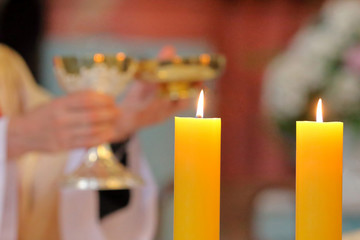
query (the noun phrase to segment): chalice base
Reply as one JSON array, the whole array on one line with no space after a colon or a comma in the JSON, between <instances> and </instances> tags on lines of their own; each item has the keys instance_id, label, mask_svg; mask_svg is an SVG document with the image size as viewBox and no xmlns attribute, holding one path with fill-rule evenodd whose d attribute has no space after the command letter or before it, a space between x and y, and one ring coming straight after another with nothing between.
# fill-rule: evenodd
<instances>
[{"instance_id":1,"label":"chalice base","mask_svg":"<svg viewBox=\"0 0 360 240\"><path fill-rule=\"evenodd\" d=\"M81 190L109 190L130 189L144 184L142 179L128 171L124 166L119 163L109 147L105 144L89 149L83 158L82 164L72 173L64 176L62 183L65 187Z\"/></svg>"}]
</instances>

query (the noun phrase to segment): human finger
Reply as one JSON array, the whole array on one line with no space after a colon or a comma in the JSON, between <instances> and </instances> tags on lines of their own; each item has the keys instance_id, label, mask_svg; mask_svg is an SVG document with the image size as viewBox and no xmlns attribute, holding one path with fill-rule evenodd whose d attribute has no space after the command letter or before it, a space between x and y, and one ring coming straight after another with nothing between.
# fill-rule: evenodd
<instances>
[{"instance_id":1,"label":"human finger","mask_svg":"<svg viewBox=\"0 0 360 240\"><path fill-rule=\"evenodd\" d=\"M89 138L96 137L101 134L108 131L115 131L115 123L106 123L102 124L84 125L81 126L75 127L69 129L69 138L77 138L82 137Z\"/></svg>"},{"instance_id":2,"label":"human finger","mask_svg":"<svg viewBox=\"0 0 360 240\"><path fill-rule=\"evenodd\" d=\"M110 142L115 136L114 129L112 128L108 128L104 130L103 130L96 134L91 137L86 136L82 136L74 137L71 142L72 148L76 148L83 147L87 148L99 145L106 142Z\"/></svg>"},{"instance_id":3,"label":"human finger","mask_svg":"<svg viewBox=\"0 0 360 240\"><path fill-rule=\"evenodd\" d=\"M178 99L180 100L173 101L172 104L172 108L174 112L182 111L188 108L191 102L190 99Z\"/></svg>"},{"instance_id":4,"label":"human finger","mask_svg":"<svg viewBox=\"0 0 360 240\"><path fill-rule=\"evenodd\" d=\"M113 107L106 107L98 109L89 109L83 110L85 109L74 111L70 111L54 112L54 120L56 127L66 127L97 124L103 123L107 123L115 121L118 114L119 114L118 110L115 106Z\"/></svg>"},{"instance_id":5,"label":"human finger","mask_svg":"<svg viewBox=\"0 0 360 240\"><path fill-rule=\"evenodd\" d=\"M151 99L156 98L158 94L157 94L159 89L159 85L154 83L144 82L138 83L139 85L139 90L140 94L139 95L140 99L139 100L145 101Z\"/></svg>"},{"instance_id":6,"label":"human finger","mask_svg":"<svg viewBox=\"0 0 360 240\"><path fill-rule=\"evenodd\" d=\"M165 119L176 114L177 113L187 109L190 104L190 100L188 99L181 99L173 101L171 100L170 100L160 108L162 112L162 114L161 118L164 119Z\"/></svg>"},{"instance_id":7,"label":"human finger","mask_svg":"<svg viewBox=\"0 0 360 240\"><path fill-rule=\"evenodd\" d=\"M105 94L93 91L82 91L80 92L74 93L55 101L55 105L60 105L59 108L63 108L73 110L88 108L98 108L110 106L114 106L115 105L115 101L113 97Z\"/></svg>"},{"instance_id":8,"label":"human finger","mask_svg":"<svg viewBox=\"0 0 360 240\"><path fill-rule=\"evenodd\" d=\"M69 149L79 147L86 147L86 140L93 141L99 138L99 136L106 132L114 131L114 124L97 124L99 125L87 126L75 127L71 127L64 129L57 129L54 134L55 139L56 147L60 149Z\"/></svg>"}]
</instances>

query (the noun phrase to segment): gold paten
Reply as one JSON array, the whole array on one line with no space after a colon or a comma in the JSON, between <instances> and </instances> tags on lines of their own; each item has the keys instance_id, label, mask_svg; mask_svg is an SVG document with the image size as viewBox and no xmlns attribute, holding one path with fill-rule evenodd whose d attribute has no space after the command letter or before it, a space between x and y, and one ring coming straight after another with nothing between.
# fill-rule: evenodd
<instances>
[{"instance_id":1,"label":"gold paten","mask_svg":"<svg viewBox=\"0 0 360 240\"><path fill-rule=\"evenodd\" d=\"M143 81L159 83L161 84L161 94L172 99L186 98L194 96L197 92L196 86L200 82L208 81L219 77L224 70L226 61L224 56L218 55L200 54L202 55L191 57L181 57L177 56L168 60L156 60L154 59L140 60L137 71L136 77Z\"/></svg>"}]
</instances>

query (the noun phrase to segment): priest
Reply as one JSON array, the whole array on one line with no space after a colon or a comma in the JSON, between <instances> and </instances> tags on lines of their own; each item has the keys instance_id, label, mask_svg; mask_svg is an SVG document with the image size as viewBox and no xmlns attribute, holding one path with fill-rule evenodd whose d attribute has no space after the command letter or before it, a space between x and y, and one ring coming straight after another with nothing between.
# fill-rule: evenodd
<instances>
[{"instance_id":1,"label":"priest","mask_svg":"<svg viewBox=\"0 0 360 240\"><path fill-rule=\"evenodd\" d=\"M135 82L121 104L115 104L111 97L91 91L84 91L55 99L35 83L29 70L21 57L11 49L4 45L0 45L0 215L0 239L13 240L76 240L129 240L149 240L154 238L157 219L157 190L146 160L141 151L134 135L140 128L160 122L178 111L185 109L188 105L187 100L173 101L158 97L156 85ZM144 187L132 190L98 191L79 191L68 189L62 189L59 185L59 180L64 173L74 170L79 164L85 148L95 146L104 142L113 142L112 146L119 159L133 172L142 176L146 183ZM165 48L162 53L163 57L173 55L173 49Z\"/></svg>"}]
</instances>

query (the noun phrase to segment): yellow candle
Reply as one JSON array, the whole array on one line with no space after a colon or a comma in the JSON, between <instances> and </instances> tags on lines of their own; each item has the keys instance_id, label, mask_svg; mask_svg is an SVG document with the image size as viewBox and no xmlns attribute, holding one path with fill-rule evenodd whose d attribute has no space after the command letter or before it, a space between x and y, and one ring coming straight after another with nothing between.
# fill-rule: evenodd
<instances>
[{"instance_id":1,"label":"yellow candle","mask_svg":"<svg viewBox=\"0 0 360 240\"><path fill-rule=\"evenodd\" d=\"M298 121L296 124L296 150L296 240L341 240L342 230L342 168L343 146L343 122L330 122L326 123L322 122L321 105L321 99L318 105L318 122Z\"/></svg>"},{"instance_id":2,"label":"yellow candle","mask_svg":"<svg viewBox=\"0 0 360 240\"><path fill-rule=\"evenodd\" d=\"M220 148L221 126L221 120L217 118L206 119L204 118L187 118L175 117L175 168L174 191L174 240L219 240L220 199Z\"/></svg>"}]
</instances>

